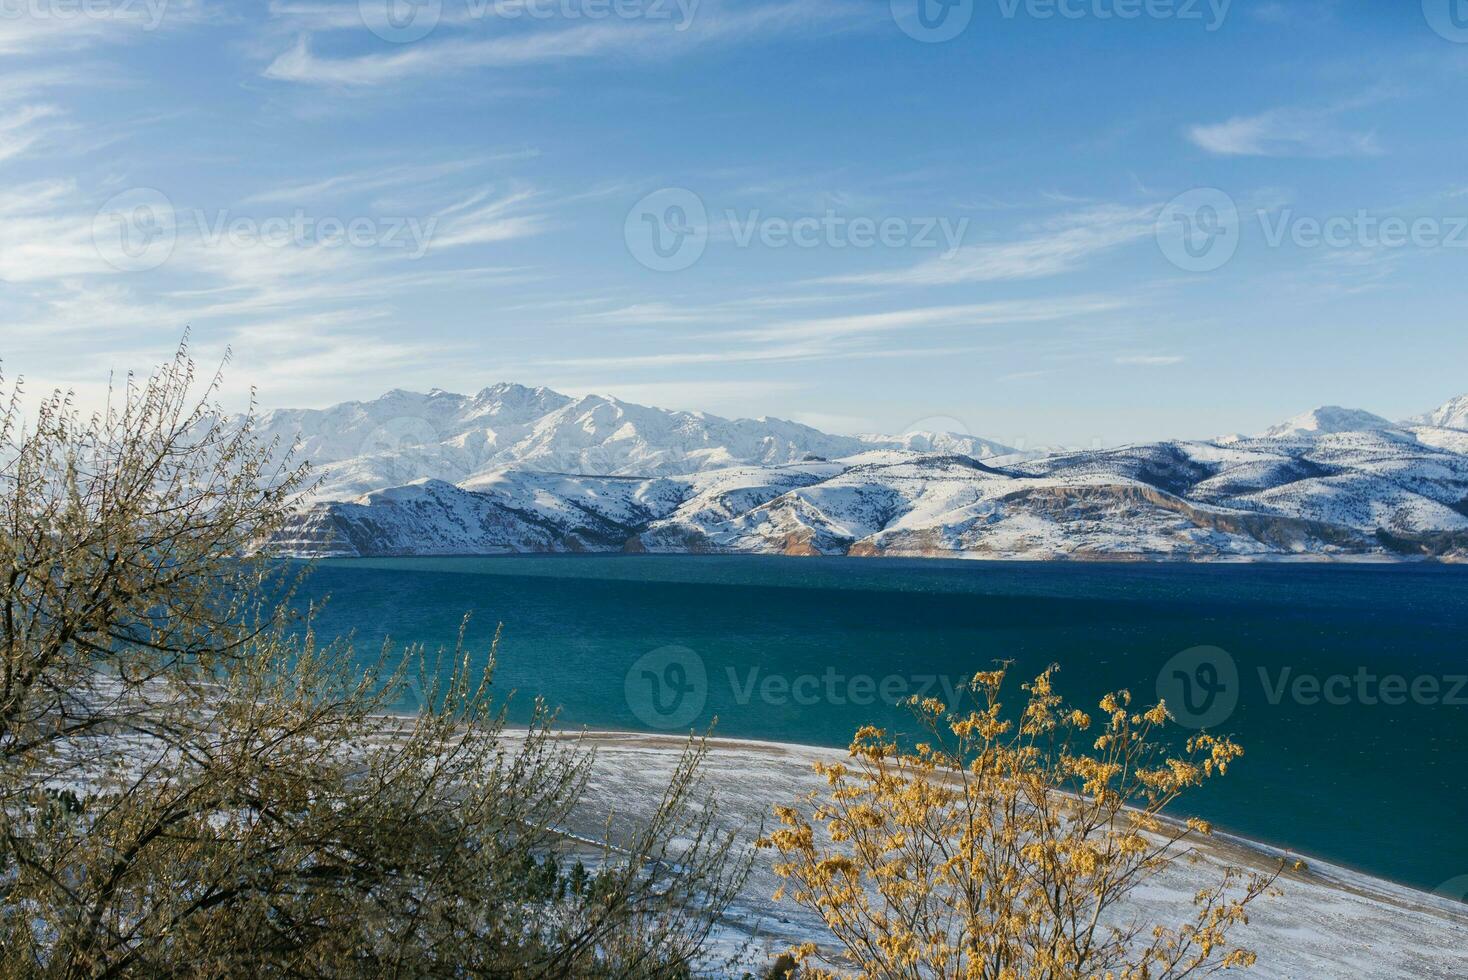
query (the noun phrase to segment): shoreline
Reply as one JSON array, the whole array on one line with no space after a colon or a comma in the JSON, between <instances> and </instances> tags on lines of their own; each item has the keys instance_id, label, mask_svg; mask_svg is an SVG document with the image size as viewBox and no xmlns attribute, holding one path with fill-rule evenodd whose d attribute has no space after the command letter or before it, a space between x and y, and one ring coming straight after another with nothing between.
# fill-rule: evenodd
<instances>
[{"instance_id":1,"label":"shoreline","mask_svg":"<svg viewBox=\"0 0 1468 980\"><path fill-rule=\"evenodd\" d=\"M309 562L330 561L360 561L426 558L460 559L471 558L599 558L613 557L718 559L736 557L758 557L792 559L851 559L861 561L907 560L925 562L981 563L1008 564L1014 563L1129 566L1142 565L1413 565L1454 566L1468 564L1468 556L1395 554L1390 552L1369 552L1345 554L1174 555L1151 553L1066 554L1037 556L1018 553L954 552L935 554L888 552L817 554L770 551L646 551L569 549L565 550L514 550L467 552L407 552L367 555L275 550L268 556L280 560Z\"/></svg>"},{"instance_id":2,"label":"shoreline","mask_svg":"<svg viewBox=\"0 0 1468 980\"><path fill-rule=\"evenodd\" d=\"M1277 860L1286 859L1304 861L1305 872L1289 871L1291 878L1312 879L1358 892L1364 885L1380 898L1391 898L1440 909L1468 920L1468 900L1456 901L1434 892L1276 844L1255 839L1218 827L1210 836L1197 839L1195 846L1230 856L1262 870ZM848 750L802 743L725 737L702 738L711 753L720 752L762 759L773 759L809 765L815 761L849 761ZM553 741L591 743L593 748L649 749L666 752L679 752L691 741L689 736L628 730L583 728L575 730L559 730L549 733ZM522 726L506 726L503 732L519 736L528 730ZM1180 824L1183 819L1161 813L1162 820Z\"/></svg>"},{"instance_id":3,"label":"shoreline","mask_svg":"<svg viewBox=\"0 0 1468 980\"><path fill-rule=\"evenodd\" d=\"M1335 977L1371 977L1375 980L1459 980L1468 975L1468 904L1291 852L1307 862L1302 872L1287 866L1274 885L1278 892L1251 907L1249 923L1239 926L1236 941L1260 956L1250 975L1271 980ZM827 784L810 769L815 759L847 759L846 750L772 741L710 738L701 774L724 815L738 827L739 847L750 845L775 803L788 803ZM552 733L557 742L581 744L596 753L584 806L574 813L569 830L601 832L609 819L635 822L646 818L688 741L686 736L619 730L580 729ZM792 945L813 941L829 947L833 940L820 918L801 906L771 898L781 881L772 873L770 852L754 851L750 878L717 931L716 949L738 955L752 968ZM1214 835L1192 839L1174 862L1127 897L1117 914L1165 924L1186 919L1196 890L1230 866L1273 871L1282 850L1218 830ZM526 729L505 727L504 734L513 739Z\"/></svg>"}]
</instances>

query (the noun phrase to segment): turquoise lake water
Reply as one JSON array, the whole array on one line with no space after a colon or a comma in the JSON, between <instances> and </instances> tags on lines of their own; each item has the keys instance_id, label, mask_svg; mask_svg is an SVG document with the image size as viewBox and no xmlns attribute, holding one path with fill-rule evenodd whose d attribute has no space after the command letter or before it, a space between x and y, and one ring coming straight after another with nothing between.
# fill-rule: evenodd
<instances>
[{"instance_id":1,"label":"turquoise lake water","mask_svg":"<svg viewBox=\"0 0 1468 980\"><path fill-rule=\"evenodd\" d=\"M520 719L533 693L561 706L564 725L662 731L706 727L716 715L718 735L843 746L856 726L871 722L910 732L910 714L890 702L911 693L935 693L1000 659L1013 660L1019 676L1059 661L1061 692L1089 707L1106 690L1125 687L1150 704L1161 691L1187 721L1237 736L1247 754L1229 775L1186 806L1230 830L1430 890L1468 869L1468 568L1430 565L1108 565L708 556L514 556L325 561L309 577L306 595L332 597L316 626L324 636L354 631L358 654L375 656L383 639L451 646L464 613L471 613L470 647L484 652L497 623L505 624L496 688L515 691Z\"/></svg>"}]
</instances>

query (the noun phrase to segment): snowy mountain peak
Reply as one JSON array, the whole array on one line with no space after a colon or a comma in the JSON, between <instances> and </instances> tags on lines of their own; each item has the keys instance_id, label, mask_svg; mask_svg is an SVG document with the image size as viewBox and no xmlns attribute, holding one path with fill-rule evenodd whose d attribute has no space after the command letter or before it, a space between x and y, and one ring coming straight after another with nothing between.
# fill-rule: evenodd
<instances>
[{"instance_id":1,"label":"snowy mountain peak","mask_svg":"<svg viewBox=\"0 0 1468 980\"><path fill-rule=\"evenodd\" d=\"M569 397L544 387L533 388L513 383L500 383L483 388L471 399L480 403L492 403L512 405L545 405L549 407L558 407L571 401ZM465 396L455 395L451 397L461 398Z\"/></svg>"},{"instance_id":2,"label":"snowy mountain peak","mask_svg":"<svg viewBox=\"0 0 1468 980\"><path fill-rule=\"evenodd\" d=\"M1296 416L1284 422L1271 427L1260 435L1264 438L1283 438L1320 436L1334 433L1368 431L1392 427L1393 423L1382 417L1367 411L1336 406L1321 406Z\"/></svg>"},{"instance_id":3,"label":"snowy mountain peak","mask_svg":"<svg viewBox=\"0 0 1468 980\"><path fill-rule=\"evenodd\" d=\"M1414 420L1429 425L1438 427L1468 430L1468 393L1450 400L1438 408Z\"/></svg>"}]
</instances>

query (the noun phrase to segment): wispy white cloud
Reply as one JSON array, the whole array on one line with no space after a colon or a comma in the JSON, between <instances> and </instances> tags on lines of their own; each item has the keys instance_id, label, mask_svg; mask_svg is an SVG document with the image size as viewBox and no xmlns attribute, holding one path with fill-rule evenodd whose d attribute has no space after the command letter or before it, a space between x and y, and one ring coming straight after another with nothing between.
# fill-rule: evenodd
<instances>
[{"instance_id":1,"label":"wispy white cloud","mask_svg":"<svg viewBox=\"0 0 1468 980\"><path fill-rule=\"evenodd\" d=\"M47 212L77 193L74 181L57 179L10 186L0 185L0 218L9 221L19 216Z\"/></svg>"},{"instance_id":2,"label":"wispy white cloud","mask_svg":"<svg viewBox=\"0 0 1468 980\"><path fill-rule=\"evenodd\" d=\"M263 232L269 218L251 223L256 233L241 236L232 232L236 217L227 210L176 209L167 222L176 238L163 264L166 270L205 274L220 283L252 283L262 288L313 277L323 285L340 284L342 274L382 275L386 266L468 246L506 241L539 233L547 225L543 215L526 208L538 195L525 186L500 189L492 186L473 191L452 204L419 216L385 216L366 210L351 219L337 215L339 224L365 220L372 232L365 246L314 238L274 241ZM95 235L96 207L72 182L52 180L0 189L0 280L11 282L55 281L90 275L115 275L124 270L109 262Z\"/></svg>"},{"instance_id":3,"label":"wispy white cloud","mask_svg":"<svg viewBox=\"0 0 1468 980\"><path fill-rule=\"evenodd\" d=\"M264 76L273 80L340 87L364 87L398 83L415 78L456 73L476 69L510 68L612 56L650 58L679 56L704 45L822 29L845 22L854 26L879 23L871 7L834 0L788 0L732 10L701 8L689 22L609 20L566 27L549 27L504 33L505 23L494 24L498 30L493 37L451 37L404 45L394 52L331 57L314 52L309 34L301 34L292 47L276 56L264 70ZM347 26L331 21L331 27Z\"/></svg>"},{"instance_id":4,"label":"wispy white cloud","mask_svg":"<svg viewBox=\"0 0 1468 980\"><path fill-rule=\"evenodd\" d=\"M1019 240L961 246L951 252L903 269L832 277L822 281L830 282L898 286L923 286L1034 279L1071 271L1096 256L1153 235L1158 208L1103 205L1057 216Z\"/></svg>"},{"instance_id":5,"label":"wispy white cloud","mask_svg":"<svg viewBox=\"0 0 1468 980\"><path fill-rule=\"evenodd\" d=\"M100 118L84 119L86 102L75 97L103 68L70 57L52 58L48 61L71 62L69 69L57 68L53 64L22 61L21 66L0 73L0 165L23 156L52 155L52 169L74 170L71 160L86 160L113 144L172 117L168 110L142 114L110 112ZM7 23L0 0L0 25ZM109 76L109 84L127 83Z\"/></svg>"},{"instance_id":6,"label":"wispy white cloud","mask_svg":"<svg viewBox=\"0 0 1468 980\"><path fill-rule=\"evenodd\" d=\"M367 382L394 376L404 382L430 365L463 355L462 345L436 342L400 332L389 334L362 322L350 310L306 315L240 326L226 336L237 352L232 368L240 377L250 377L263 399L272 404L296 403L305 391L321 403L342 399Z\"/></svg>"},{"instance_id":7,"label":"wispy white cloud","mask_svg":"<svg viewBox=\"0 0 1468 980\"><path fill-rule=\"evenodd\" d=\"M1184 362L1187 358L1182 355L1138 354L1117 355L1113 360L1115 364L1121 365L1144 366L1170 366Z\"/></svg>"},{"instance_id":8,"label":"wispy white cloud","mask_svg":"<svg viewBox=\"0 0 1468 980\"><path fill-rule=\"evenodd\" d=\"M645 302L607 309L586 312L579 315L579 319L609 324L628 325L653 325L711 323L730 319L733 314L727 309L680 307L664 302Z\"/></svg>"},{"instance_id":9,"label":"wispy white cloud","mask_svg":"<svg viewBox=\"0 0 1468 980\"><path fill-rule=\"evenodd\" d=\"M317 406L342 401L368 390L429 380L435 373L431 366L464 356L464 346L383 331L380 323L363 319L361 310L343 309L247 321L230 328L195 329L189 351L203 365L221 364L227 348L233 352L221 398L227 406L242 407L252 395L268 406L292 405ZM53 364L51 372L32 376L31 390L38 393L57 387L74 389L84 411L98 406L106 391L95 381L129 370L145 370L167 359L186 324L160 321L150 332L132 331L125 346L114 332L106 346L82 347L75 356Z\"/></svg>"},{"instance_id":10,"label":"wispy white cloud","mask_svg":"<svg viewBox=\"0 0 1468 980\"><path fill-rule=\"evenodd\" d=\"M25 105L10 111L0 111L0 163L29 151L43 137L43 127L37 124L58 114L55 107L46 105Z\"/></svg>"},{"instance_id":11,"label":"wispy white cloud","mask_svg":"<svg viewBox=\"0 0 1468 980\"><path fill-rule=\"evenodd\" d=\"M885 312L789 320L722 335L754 340L819 340L924 328L953 327L963 328L1035 323L1087 316L1119 310L1126 305L1125 301L1108 296L1084 296L1058 299L997 301L981 303L911 308Z\"/></svg>"},{"instance_id":12,"label":"wispy white cloud","mask_svg":"<svg viewBox=\"0 0 1468 980\"><path fill-rule=\"evenodd\" d=\"M782 292L736 295L720 302L683 304L662 300L649 300L627 303L604 297L564 298L522 305L518 308L574 312L576 320L613 325L646 326L746 323L759 311L855 302L882 295L877 291L835 290L817 293Z\"/></svg>"},{"instance_id":13,"label":"wispy white cloud","mask_svg":"<svg viewBox=\"0 0 1468 980\"><path fill-rule=\"evenodd\" d=\"M17 68L0 73L0 106L18 104L35 98L40 93L71 83L75 84L78 80L76 75L53 66L43 67L31 66L24 68Z\"/></svg>"},{"instance_id":14,"label":"wispy white cloud","mask_svg":"<svg viewBox=\"0 0 1468 980\"><path fill-rule=\"evenodd\" d=\"M544 215L523 213L522 206L535 198L536 194L528 189L519 189L496 197L490 189L486 189L434 214L430 220L432 224L429 247L436 251L462 246L498 242L537 234L546 227Z\"/></svg>"},{"instance_id":15,"label":"wispy white cloud","mask_svg":"<svg viewBox=\"0 0 1468 980\"><path fill-rule=\"evenodd\" d=\"M520 370L538 370L547 367L595 368L605 370L651 369L660 370L677 367L718 366L737 364L769 364L818 361L823 363L853 360L891 360L897 358L931 358L974 354L988 349L978 345L948 345L940 346L910 345L841 349L822 343L807 343L736 349L690 351L648 354L616 354L544 359L528 362Z\"/></svg>"},{"instance_id":16,"label":"wispy white cloud","mask_svg":"<svg viewBox=\"0 0 1468 980\"><path fill-rule=\"evenodd\" d=\"M1006 301L977 304L910 308L876 313L790 319L737 329L722 328L699 335L700 345L686 350L668 350L664 342L657 350L645 352L625 350L612 353L547 358L533 363L536 368L545 367L611 370L650 370L735 364L765 364L902 357L936 357L972 353L979 348L969 345L940 345L911 342L910 333L926 330L957 330L1066 321L1122 309L1128 303L1116 298L1093 296L1054 300Z\"/></svg>"},{"instance_id":17,"label":"wispy white cloud","mask_svg":"<svg viewBox=\"0 0 1468 980\"><path fill-rule=\"evenodd\" d=\"M528 160L535 156L535 150L519 150L471 160L448 160L441 163L387 166L372 170L360 170L312 180L286 184L250 195L243 200L243 204L306 204L326 198L340 198L398 187L419 185L464 172L487 163L509 160Z\"/></svg>"},{"instance_id":18,"label":"wispy white cloud","mask_svg":"<svg viewBox=\"0 0 1468 980\"><path fill-rule=\"evenodd\" d=\"M107 264L92 239L91 215L81 210L79 193L74 182L53 180L18 185L0 193L0 281L11 283L64 279L80 275L114 272Z\"/></svg>"},{"instance_id":19,"label":"wispy white cloud","mask_svg":"<svg viewBox=\"0 0 1468 980\"><path fill-rule=\"evenodd\" d=\"M1373 155L1383 152L1374 132L1343 127L1336 122L1337 109L1313 110L1280 108L1249 116L1237 116L1218 123L1193 125L1187 129L1188 140L1209 153L1226 156L1310 157L1315 158Z\"/></svg>"},{"instance_id":20,"label":"wispy white cloud","mask_svg":"<svg viewBox=\"0 0 1468 980\"><path fill-rule=\"evenodd\" d=\"M328 2L282 2L278 0L271 0L267 7L272 23L285 29L319 31L342 30L361 31L364 26L362 10L356 3ZM441 19L450 19L441 13Z\"/></svg>"},{"instance_id":21,"label":"wispy white cloud","mask_svg":"<svg viewBox=\"0 0 1468 980\"><path fill-rule=\"evenodd\" d=\"M480 188L425 216L422 227L439 238L431 242L439 261L414 261L409 250L336 244L309 238L280 244L222 233L204 223L216 218L179 210L173 223L178 238L160 267L131 273L110 264L93 231L97 195L81 190L74 181L50 180L0 188L0 312L13 357L31 353L45 361L61 335L80 350L90 349L89 337L116 354L123 337L135 351L161 337L171 344L188 324L218 346L231 339L248 359L236 359L236 369L271 396L295 401L303 388L346 396L360 381L459 356L425 339L425 333L391 328L404 321L402 298L524 283L539 274L523 267L456 264L452 269L443 259L471 246L538 231L539 216L526 209L536 196L526 188ZM58 380L97 366L79 355L51 372Z\"/></svg>"}]
</instances>

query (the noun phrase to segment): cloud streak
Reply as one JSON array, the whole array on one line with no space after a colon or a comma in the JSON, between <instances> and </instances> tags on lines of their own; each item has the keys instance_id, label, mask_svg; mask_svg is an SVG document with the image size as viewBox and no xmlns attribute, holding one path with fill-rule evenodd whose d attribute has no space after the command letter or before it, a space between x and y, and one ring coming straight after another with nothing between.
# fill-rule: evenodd
<instances>
[{"instance_id":1,"label":"cloud streak","mask_svg":"<svg viewBox=\"0 0 1468 980\"><path fill-rule=\"evenodd\" d=\"M1374 132L1340 127L1334 120L1335 110L1316 111L1282 108L1250 116L1237 116L1217 123L1194 125L1187 129L1187 138L1196 146L1211 154L1225 156L1296 157L1325 158L1377 155L1382 149Z\"/></svg>"},{"instance_id":2,"label":"cloud streak","mask_svg":"<svg viewBox=\"0 0 1468 980\"><path fill-rule=\"evenodd\" d=\"M242 203L272 203L303 204L321 199L338 198L407 186L414 186L462 173L479 166L505 161L533 159L537 153L532 150L520 150L469 160L451 160L436 164L400 165L340 174L309 181L289 184L256 193L245 198Z\"/></svg>"},{"instance_id":3,"label":"cloud streak","mask_svg":"<svg viewBox=\"0 0 1468 980\"><path fill-rule=\"evenodd\" d=\"M1170 366L1184 362L1186 358L1180 355L1131 354L1114 357L1113 362L1118 365L1131 366Z\"/></svg>"},{"instance_id":4,"label":"cloud streak","mask_svg":"<svg viewBox=\"0 0 1468 980\"><path fill-rule=\"evenodd\" d=\"M26 152L40 140L43 134L43 128L35 124L58 114L54 107L45 105L27 105L0 116L0 163Z\"/></svg>"},{"instance_id":5,"label":"cloud streak","mask_svg":"<svg viewBox=\"0 0 1468 980\"><path fill-rule=\"evenodd\" d=\"M676 29L674 21L604 21L565 27L524 30L487 37L454 37L443 40L423 40L393 52L333 57L315 53L309 34L302 33L292 47L276 56L264 70L264 77L277 81L349 88L365 88L479 69L502 69L612 57L661 58L680 56L707 44L732 43L752 38L826 30L843 23L853 25L878 22L870 8L826 0L788 0L733 11L701 10L686 29ZM502 30L506 23L491 25Z\"/></svg>"},{"instance_id":6,"label":"cloud streak","mask_svg":"<svg viewBox=\"0 0 1468 980\"><path fill-rule=\"evenodd\" d=\"M700 335L704 343L693 349L552 358L534 362L534 367L660 370L677 367L714 366L738 363L752 364L957 355L972 353L980 348L971 345L914 344L898 337L911 332L930 330L968 330L1058 322L1089 317L1126 308L1126 300L1103 296L1082 296L1048 300L1027 300L908 308L875 313L782 320L740 329L725 329ZM888 341L875 342L885 335Z\"/></svg>"},{"instance_id":7,"label":"cloud streak","mask_svg":"<svg viewBox=\"0 0 1468 980\"><path fill-rule=\"evenodd\" d=\"M1015 241L967 245L905 269L829 277L822 282L888 286L927 286L1037 279L1075 270L1094 257L1153 235L1158 208L1106 205L1058 216L1027 237Z\"/></svg>"},{"instance_id":8,"label":"cloud streak","mask_svg":"<svg viewBox=\"0 0 1468 980\"><path fill-rule=\"evenodd\" d=\"M1106 295L1055 299L997 301L982 303L923 307L876 313L791 320L721 335L753 340L826 340L923 328L970 328L1039 323L1114 312L1127 304L1123 301Z\"/></svg>"}]
</instances>

